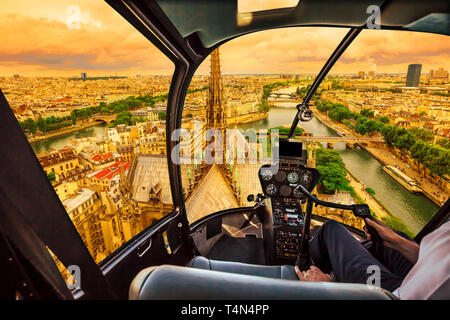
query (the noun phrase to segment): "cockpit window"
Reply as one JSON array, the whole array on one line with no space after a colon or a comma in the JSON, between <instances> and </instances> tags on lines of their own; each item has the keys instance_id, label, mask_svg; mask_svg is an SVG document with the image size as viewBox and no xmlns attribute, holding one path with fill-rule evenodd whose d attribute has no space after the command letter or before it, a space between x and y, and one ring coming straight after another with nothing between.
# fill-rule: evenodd
<instances>
[{"instance_id":1,"label":"cockpit window","mask_svg":"<svg viewBox=\"0 0 450 320\"><path fill-rule=\"evenodd\" d=\"M0 40L3 44L0 49L0 86L50 182L96 263L101 261L136 235L171 212L173 207L166 156L166 104L174 65L155 47L105 2L80 1L52 1L41 10L41 4L18 1L0 4Z\"/></svg>"},{"instance_id":2,"label":"cockpit window","mask_svg":"<svg viewBox=\"0 0 450 320\"><path fill-rule=\"evenodd\" d=\"M310 105L315 117L310 122L300 122L293 139L301 142L308 155L307 165L316 168L320 174L320 180L313 192L322 200L344 204L368 203L373 215L392 227L412 237L419 232L448 197L449 152L448 143L449 102L448 97L449 42L445 36L409 32L364 30L350 46L333 68L314 95ZM270 190L262 190L258 172L262 164L258 161L242 163L230 156L230 147L225 145L221 163L205 163L205 151L215 138L203 139L211 129L238 131L242 140L252 145L247 130L264 131L268 137L277 129L280 138L286 137L297 110L295 106L301 103L317 73L344 35L347 30L326 28L293 28L266 31L241 37L221 46L200 67L192 81L192 89L200 83L207 88L186 99L182 126L189 134L191 152L194 165L186 171L189 178L183 180L188 219L191 223L211 213L232 208L252 206L256 203L247 200L249 194L280 192L281 185L269 184ZM364 223L350 212L333 208L316 207L313 213L362 229ZM416 50L411 48L418 42L427 44ZM256 146L257 156L263 151L261 146ZM286 173L286 185L292 184ZM194 152L194 145L198 145L198 152ZM247 149L244 156L251 157ZM297 179L292 173L290 179Z\"/></svg>"},{"instance_id":3,"label":"cockpit window","mask_svg":"<svg viewBox=\"0 0 450 320\"><path fill-rule=\"evenodd\" d=\"M248 195L263 192L258 177L258 169L265 163L271 160L271 138L277 130L280 138L286 137L291 123L296 111L295 107L300 97L304 97L315 75L347 31L343 29L289 28L266 31L249 35L233 40L214 51L211 55L199 68L191 83L191 89L202 84L205 89L187 97L184 106L182 127L185 131L184 141L189 138L192 143L180 147L185 155L188 151L193 156L185 159L181 158L181 162L194 164L187 172L189 177L183 181L188 219L191 223L214 212L239 207L253 206L254 202L247 199ZM214 133L218 133L223 144L222 153L214 155L214 161L208 161L209 148L213 145L216 138ZM307 133L302 127L295 131L297 138ZM307 49L299 50L293 43L303 43ZM326 33L331 33L336 37L329 37ZM320 47L316 41L322 42Z\"/></svg>"}]
</instances>

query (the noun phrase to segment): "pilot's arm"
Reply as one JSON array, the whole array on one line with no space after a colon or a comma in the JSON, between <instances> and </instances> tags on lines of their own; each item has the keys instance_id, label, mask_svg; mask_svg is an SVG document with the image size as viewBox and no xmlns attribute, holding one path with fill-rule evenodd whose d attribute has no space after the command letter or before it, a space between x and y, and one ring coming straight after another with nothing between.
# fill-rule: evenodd
<instances>
[{"instance_id":1,"label":"pilot's arm","mask_svg":"<svg viewBox=\"0 0 450 320\"><path fill-rule=\"evenodd\" d=\"M383 245L387 247L391 248L397 251L401 254L407 259L413 263L417 262L419 254L419 245L415 242L407 239L401 236L396 233L382 222L378 220L376 222L369 219L365 219L366 223L374 228L378 233L383 240ZM370 234L366 231L366 235L370 240Z\"/></svg>"}]
</instances>

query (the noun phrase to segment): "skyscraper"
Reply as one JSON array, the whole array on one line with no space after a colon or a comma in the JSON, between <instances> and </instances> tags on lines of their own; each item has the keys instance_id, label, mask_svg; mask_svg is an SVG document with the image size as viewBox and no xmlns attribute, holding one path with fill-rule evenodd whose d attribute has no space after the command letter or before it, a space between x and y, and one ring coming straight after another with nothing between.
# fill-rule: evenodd
<instances>
[{"instance_id":1,"label":"skyscraper","mask_svg":"<svg viewBox=\"0 0 450 320\"><path fill-rule=\"evenodd\" d=\"M408 67L408 71L407 75L406 84L407 87L415 87L419 86L421 70L422 69L422 65L420 64L410 64Z\"/></svg>"}]
</instances>

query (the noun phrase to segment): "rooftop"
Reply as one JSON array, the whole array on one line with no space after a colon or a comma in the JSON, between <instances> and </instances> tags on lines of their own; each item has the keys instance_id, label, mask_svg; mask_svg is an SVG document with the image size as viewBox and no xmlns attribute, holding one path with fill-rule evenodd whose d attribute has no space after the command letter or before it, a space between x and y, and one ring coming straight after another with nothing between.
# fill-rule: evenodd
<instances>
[{"instance_id":1,"label":"rooftop","mask_svg":"<svg viewBox=\"0 0 450 320\"><path fill-rule=\"evenodd\" d=\"M76 196L69 198L63 201L62 203L65 208L67 212L70 212L77 208L85 202L89 200L95 193L95 191L85 188L81 188L83 189L78 190Z\"/></svg>"}]
</instances>

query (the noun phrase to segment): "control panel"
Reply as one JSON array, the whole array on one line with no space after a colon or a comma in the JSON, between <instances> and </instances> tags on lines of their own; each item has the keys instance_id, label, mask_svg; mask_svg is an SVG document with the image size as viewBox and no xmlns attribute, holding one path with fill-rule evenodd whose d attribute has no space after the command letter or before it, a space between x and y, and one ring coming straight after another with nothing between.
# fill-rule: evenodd
<instances>
[{"instance_id":1,"label":"control panel","mask_svg":"<svg viewBox=\"0 0 450 320\"><path fill-rule=\"evenodd\" d=\"M273 221L274 249L276 258L280 260L291 259L295 259L298 254L302 237L302 232L304 221L304 214L300 205L306 201L306 196L296 187L300 184L306 189L311 192L318 182L319 177L319 173L315 168L306 168L306 152L302 148L302 144L298 142L284 141L280 141L280 160L276 173L274 168L269 165L262 166L259 171L259 178L264 195L270 198L272 210Z\"/></svg>"},{"instance_id":2,"label":"control panel","mask_svg":"<svg viewBox=\"0 0 450 320\"><path fill-rule=\"evenodd\" d=\"M300 191L296 187L300 184L305 187L308 191L312 191L317 183L319 175L318 171L313 168L307 168L302 164L289 161L281 161L277 172L272 172L273 169L267 165L260 167L259 176L263 192L266 196L270 198L272 208L275 254L278 259L295 259L298 254L301 240L304 220L304 214L302 210L301 205L306 199L305 195Z\"/></svg>"}]
</instances>

